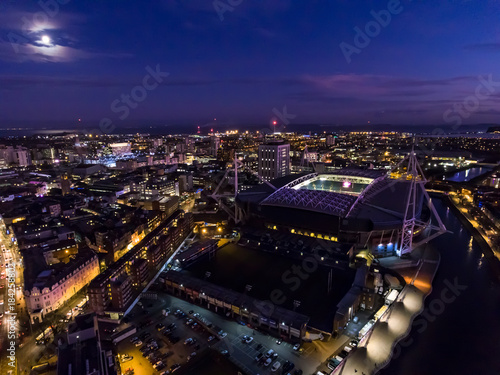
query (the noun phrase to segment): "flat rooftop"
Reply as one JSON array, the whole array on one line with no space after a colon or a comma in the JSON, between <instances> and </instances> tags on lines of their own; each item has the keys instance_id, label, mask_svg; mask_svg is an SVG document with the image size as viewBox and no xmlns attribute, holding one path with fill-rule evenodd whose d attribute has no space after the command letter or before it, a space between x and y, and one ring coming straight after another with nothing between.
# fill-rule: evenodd
<instances>
[{"instance_id":1,"label":"flat rooftop","mask_svg":"<svg viewBox=\"0 0 500 375\"><path fill-rule=\"evenodd\" d=\"M300 306L294 311L311 317L309 325L322 330L331 332L333 328L333 322L338 304L350 289L355 277L355 270L348 268L344 270L336 269L332 270L330 289L328 285L330 268L320 266L315 268L313 263L309 262L305 264L301 261L252 249L236 244L229 244L218 251L215 257L210 260L202 259L187 267L183 272L191 276L213 283L240 293L246 293L250 296L264 301L271 300L272 291L281 290L285 301L280 306L286 309L294 310L294 301L300 301ZM251 290L247 292L247 285L251 286ZM304 253L304 259L309 256Z\"/></svg>"}]
</instances>

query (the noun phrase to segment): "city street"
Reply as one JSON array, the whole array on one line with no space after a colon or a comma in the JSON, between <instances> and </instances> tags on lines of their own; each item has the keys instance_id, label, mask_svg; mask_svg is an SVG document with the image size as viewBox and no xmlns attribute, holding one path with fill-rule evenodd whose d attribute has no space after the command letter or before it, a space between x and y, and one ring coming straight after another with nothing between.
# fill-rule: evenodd
<instances>
[{"instance_id":1,"label":"city street","mask_svg":"<svg viewBox=\"0 0 500 375\"><path fill-rule=\"evenodd\" d=\"M474 216L472 213L475 208L470 199L466 201L471 204L463 204L460 200L458 196L451 195L451 200L464 216L477 231L478 233L488 245L491 249L496 257L500 260L500 249L496 245L496 241L492 240L498 236L497 230L494 225L489 218L484 215L482 211L476 210L478 212L482 214L480 216ZM489 230L486 228L491 228Z\"/></svg>"},{"instance_id":2,"label":"city street","mask_svg":"<svg viewBox=\"0 0 500 375\"><path fill-rule=\"evenodd\" d=\"M35 340L36 335L40 333L42 329L31 332L23 292L24 279L23 278L23 267L20 254L15 243L11 241L12 236L6 233L6 229L3 221L0 221L0 248L2 248L0 255L1 273L6 269L5 264L11 262L14 258L16 266L15 274L16 296L15 301L17 324L17 335L21 334L21 337L16 337L16 350L17 368L12 368L8 363L5 350L8 342L7 337L8 323L7 325L8 314L3 313L8 305L8 288L6 279L0 279L1 293L4 303L0 308L0 312L4 314L1 320L1 326L0 345L1 349L0 368L0 372L3 374L10 370L14 370L13 374L20 373L27 373L33 365L37 364L37 359L41 357L46 345L36 345ZM74 309L84 296L77 294L77 296L68 301L66 306L59 310L60 315L65 315L74 311Z\"/></svg>"},{"instance_id":3,"label":"city street","mask_svg":"<svg viewBox=\"0 0 500 375\"><path fill-rule=\"evenodd\" d=\"M23 319L26 312L22 285L24 284L23 279L23 268L20 255L16 245L12 240L12 235L6 233L6 228L3 220L0 220L0 246L1 250L0 257L1 271L0 288L0 299L3 303L0 307L0 312L3 316L0 321L1 325L0 345L1 351L0 370L3 374L13 370L15 374L16 369L9 365L6 351L11 340L8 339L8 330L9 326L8 321L10 315L15 315L17 326L16 335L17 336L20 321ZM9 287L7 280L8 276L8 269L7 264L11 265L15 263L15 311L9 311L8 295ZM19 341L16 337L17 351L19 350Z\"/></svg>"}]
</instances>

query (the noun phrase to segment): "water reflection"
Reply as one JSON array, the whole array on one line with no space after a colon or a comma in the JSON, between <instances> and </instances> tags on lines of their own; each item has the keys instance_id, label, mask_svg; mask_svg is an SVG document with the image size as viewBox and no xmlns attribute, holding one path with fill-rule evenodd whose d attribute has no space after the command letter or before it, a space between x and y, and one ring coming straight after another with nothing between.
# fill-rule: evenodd
<instances>
[{"instance_id":1,"label":"water reflection","mask_svg":"<svg viewBox=\"0 0 500 375\"><path fill-rule=\"evenodd\" d=\"M424 331L419 323L419 317L415 321L410 336L406 341L413 343L401 348L401 355L385 369L380 371L380 375L415 375L419 374L432 375L452 374L457 375L500 375L500 347L499 343L500 321L499 317L500 309L499 287L494 280L494 276L488 261L482 254L480 247L453 213L447 214L447 208L441 201L434 199L435 206L447 228L455 234L446 234L431 241L430 245L441 253L441 263L433 284L433 291L426 300L426 310L440 298L447 285L457 283L468 287L453 303L447 305L443 312L427 325Z\"/></svg>"},{"instance_id":2,"label":"water reflection","mask_svg":"<svg viewBox=\"0 0 500 375\"><path fill-rule=\"evenodd\" d=\"M469 181L481 175L490 171L491 171L491 168L485 167L473 167L475 168L470 168L456 173L451 177L446 179L449 181L460 182L464 182Z\"/></svg>"}]
</instances>

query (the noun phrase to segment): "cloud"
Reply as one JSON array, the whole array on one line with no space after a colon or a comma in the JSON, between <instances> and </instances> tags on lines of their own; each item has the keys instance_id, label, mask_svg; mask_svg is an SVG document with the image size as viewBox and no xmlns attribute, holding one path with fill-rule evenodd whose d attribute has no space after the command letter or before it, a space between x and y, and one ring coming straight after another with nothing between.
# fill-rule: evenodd
<instances>
[{"instance_id":1,"label":"cloud","mask_svg":"<svg viewBox=\"0 0 500 375\"><path fill-rule=\"evenodd\" d=\"M62 12L57 12L49 14L39 8L38 11L31 12L18 10L8 10L10 12L0 13L0 30L11 31L16 31L26 36L27 34L39 32L43 30L52 30L68 28L78 24L84 24L87 19L84 15L74 13Z\"/></svg>"},{"instance_id":2,"label":"cloud","mask_svg":"<svg viewBox=\"0 0 500 375\"><path fill-rule=\"evenodd\" d=\"M85 59L104 58L111 58L120 59L132 57L132 54L122 53L94 52L61 45L56 45L46 46L33 43L12 43L0 42L0 60L11 62L33 62L44 63L48 62L57 63L63 63L72 62Z\"/></svg>"},{"instance_id":3,"label":"cloud","mask_svg":"<svg viewBox=\"0 0 500 375\"><path fill-rule=\"evenodd\" d=\"M11 90L19 89L23 90L27 88L39 87L62 88L72 87L85 88L97 88L128 87L137 85L140 77L136 78L110 77L68 77L50 76L6 75L0 75L0 88ZM221 81L202 79L198 79L188 78L186 79L168 79L168 86L188 86L207 85L216 83Z\"/></svg>"},{"instance_id":4,"label":"cloud","mask_svg":"<svg viewBox=\"0 0 500 375\"><path fill-rule=\"evenodd\" d=\"M73 62L84 59L103 58L127 58L132 56L131 54L94 51L90 51L78 48L78 39L70 34L69 30L73 29L76 25L85 23L86 19L83 15L56 11L50 14L40 8L37 12L30 12L14 10L5 13L0 13L0 29L3 35L0 45L0 60L11 62L33 62L42 63L46 62L59 63ZM48 34L51 38L51 45L46 45L40 42L41 36Z\"/></svg>"},{"instance_id":5,"label":"cloud","mask_svg":"<svg viewBox=\"0 0 500 375\"><path fill-rule=\"evenodd\" d=\"M301 78L301 84L306 87L312 92L316 91L316 96L333 97L367 98L388 97L401 98L406 97L427 96L440 93L445 93L462 84L472 82L477 82L477 77L456 77L435 80L375 75L340 74L325 76L318 76L306 75Z\"/></svg>"}]
</instances>

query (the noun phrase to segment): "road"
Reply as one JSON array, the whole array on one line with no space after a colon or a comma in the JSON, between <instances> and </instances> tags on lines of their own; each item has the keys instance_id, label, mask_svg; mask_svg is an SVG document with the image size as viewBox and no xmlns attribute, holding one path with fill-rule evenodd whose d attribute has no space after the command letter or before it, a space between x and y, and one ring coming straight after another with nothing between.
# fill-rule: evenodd
<instances>
[{"instance_id":1,"label":"road","mask_svg":"<svg viewBox=\"0 0 500 375\"><path fill-rule=\"evenodd\" d=\"M0 220L0 246L1 250L0 261L1 265L0 294L4 303L0 308L0 312L4 315L1 319L1 326L0 345L1 349L0 368L1 373L7 374L9 370L15 374L16 368L11 366L10 361L7 356L7 349L10 345L10 341L8 333L9 328L13 323L18 329L21 318L23 320L23 314L26 314L26 310L22 286L24 285L22 260L16 244L12 240L12 235L7 233L7 229L3 221L4 220ZM15 294L15 303L9 304L9 291L12 295L13 290ZM19 340L16 340L16 355L18 351ZM9 274L15 273L14 278L9 278ZM16 335L20 332L16 329ZM12 287L12 280L14 284Z\"/></svg>"},{"instance_id":2,"label":"road","mask_svg":"<svg viewBox=\"0 0 500 375\"><path fill-rule=\"evenodd\" d=\"M471 204L464 205L457 197L452 196L452 201L465 217L477 231L492 250L495 256L500 260L500 250L492 239L499 235L498 234L496 229L490 219L484 215L485 214L478 210L482 215L475 217L471 214L475 207ZM489 230L485 228L493 228Z\"/></svg>"},{"instance_id":3,"label":"road","mask_svg":"<svg viewBox=\"0 0 500 375\"><path fill-rule=\"evenodd\" d=\"M6 228L3 220L0 220L0 247L2 250L0 253L1 273L5 270L5 263L12 264L12 259L15 259L15 288L16 292L15 303L15 314L17 325L17 331L18 337L16 341L16 352L17 366L14 370L13 374L27 373L31 366L35 365L37 360L41 355L46 346L35 344L35 336L41 332L41 329L31 332L29 322L23 291L24 286L22 257L15 242L12 242L12 235L6 233ZM5 313L2 319L0 341L1 352L0 363L0 374L6 374L13 368L8 363L6 352L7 345L10 340L6 340L8 328L7 320L9 315ZM0 292L4 299L4 306L0 308L2 313L8 306L8 287L5 279L0 279L0 286L4 285ZM82 298L78 293L79 298L71 299L66 306L58 311L63 315L73 310Z\"/></svg>"}]
</instances>

